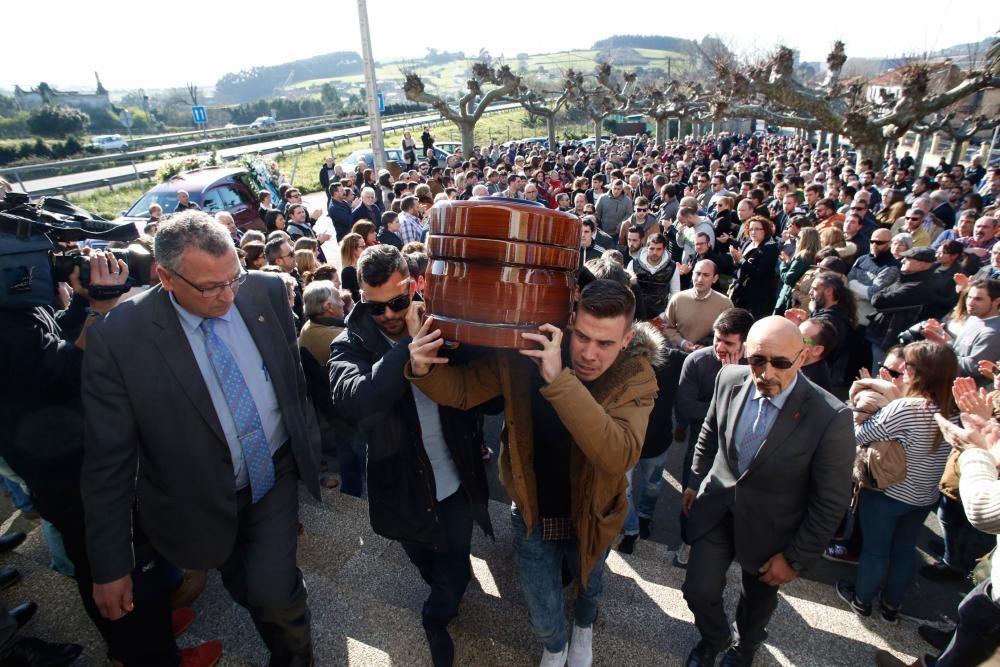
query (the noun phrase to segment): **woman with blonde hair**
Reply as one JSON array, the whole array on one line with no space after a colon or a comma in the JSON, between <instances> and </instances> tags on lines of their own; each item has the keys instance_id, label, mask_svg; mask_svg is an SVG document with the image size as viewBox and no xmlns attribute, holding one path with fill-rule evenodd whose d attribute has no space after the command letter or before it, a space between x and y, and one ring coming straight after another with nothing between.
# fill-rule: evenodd
<instances>
[{"instance_id":1,"label":"woman with blonde hair","mask_svg":"<svg viewBox=\"0 0 1000 667\"><path fill-rule=\"evenodd\" d=\"M343 288L350 291L353 299L356 303L361 300L360 289L356 267L358 259L366 247L364 238L359 234L352 232L344 236L340 243L341 263L340 279Z\"/></svg>"},{"instance_id":2,"label":"woman with blonde hair","mask_svg":"<svg viewBox=\"0 0 1000 667\"><path fill-rule=\"evenodd\" d=\"M310 277L315 270L320 265L314 252L309 249L303 248L294 251L295 265L298 273L307 284L306 277L307 273Z\"/></svg>"},{"instance_id":3,"label":"woman with blonde hair","mask_svg":"<svg viewBox=\"0 0 1000 667\"><path fill-rule=\"evenodd\" d=\"M787 309L794 307L794 294L796 286L810 268L815 264L816 256L820 249L820 233L813 227L804 227L799 231L796 243L794 256L790 258L782 251L779 272L781 287L774 310L774 315L783 315Z\"/></svg>"}]
</instances>

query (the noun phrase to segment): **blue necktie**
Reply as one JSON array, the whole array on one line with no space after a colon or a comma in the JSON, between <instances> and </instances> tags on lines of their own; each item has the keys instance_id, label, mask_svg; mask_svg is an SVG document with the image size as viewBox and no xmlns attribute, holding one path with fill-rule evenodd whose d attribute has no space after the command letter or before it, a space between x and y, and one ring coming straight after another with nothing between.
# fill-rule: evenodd
<instances>
[{"instance_id":1,"label":"blue necktie","mask_svg":"<svg viewBox=\"0 0 1000 667\"><path fill-rule=\"evenodd\" d=\"M770 400L766 397L759 397L758 412L750 431L746 433L738 448L738 471L741 476L749 467L767 436L766 426L768 421L768 413L772 406Z\"/></svg>"},{"instance_id":2,"label":"blue necktie","mask_svg":"<svg viewBox=\"0 0 1000 667\"><path fill-rule=\"evenodd\" d=\"M214 331L217 319L204 319L200 327L205 336L205 346L216 376L221 386L235 424L250 482L252 494L252 502L256 503L261 498L273 487L275 475L273 462L258 410L245 379L231 351Z\"/></svg>"}]
</instances>

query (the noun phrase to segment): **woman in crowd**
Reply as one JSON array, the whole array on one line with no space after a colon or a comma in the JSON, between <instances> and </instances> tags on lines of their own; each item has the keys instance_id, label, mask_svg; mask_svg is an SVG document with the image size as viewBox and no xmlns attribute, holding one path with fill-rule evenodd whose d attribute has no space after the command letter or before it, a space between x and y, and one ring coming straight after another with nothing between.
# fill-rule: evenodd
<instances>
[{"instance_id":1,"label":"woman in crowd","mask_svg":"<svg viewBox=\"0 0 1000 667\"><path fill-rule=\"evenodd\" d=\"M378 244L377 237L377 229L375 225L365 219L361 221L357 222L352 226L351 232L358 235L363 239L366 247Z\"/></svg>"},{"instance_id":2,"label":"woman in crowd","mask_svg":"<svg viewBox=\"0 0 1000 667\"><path fill-rule=\"evenodd\" d=\"M744 225L746 235L749 239L741 249L734 246L730 248L730 254L736 267L736 276L732 286L730 295L734 306L750 310L756 320L772 314L777 292L777 275L776 268L779 256L779 247L771 241L774 229L772 221L760 216L753 216Z\"/></svg>"},{"instance_id":3,"label":"woman in crowd","mask_svg":"<svg viewBox=\"0 0 1000 667\"><path fill-rule=\"evenodd\" d=\"M361 204L352 212L352 223L365 220L369 221L377 228L380 223L382 212L383 212L376 201L376 191L371 187L364 187L361 191Z\"/></svg>"},{"instance_id":4,"label":"woman in crowd","mask_svg":"<svg viewBox=\"0 0 1000 667\"><path fill-rule=\"evenodd\" d=\"M260 270L267 264L266 257L264 253L265 243L258 241L252 241L242 246L245 255L245 267L249 270Z\"/></svg>"},{"instance_id":5,"label":"woman in crowd","mask_svg":"<svg viewBox=\"0 0 1000 667\"><path fill-rule=\"evenodd\" d=\"M265 216L265 224L267 228L267 232L270 233L277 230L286 231L286 222L283 214L279 211L275 209L270 209Z\"/></svg>"},{"instance_id":6,"label":"woman in crowd","mask_svg":"<svg viewBox=\"0 0 1000 667\"><path fill-rule=\"evenodd\" d=\"M740 222L735 209L735 201L733 197L725 196L719 198L716 205L716 215L714 224L716 237L715 252L719 253L728 252L730 247L736 242L736 238L739 232Z\"/></svg>"},{"instance_id":7,"label":"woman in crowd","mask_svg":"<svg viewBox=\"0 0 1000 667\"><path fill-rule=\"evenodd\" d=\"M905 192L895 189L889 189L884 196L883 207L876 215L876 222L880 225L886 227L890 227L900 218L904 215L907 209L907 205L905 202Z\"/></svg>"},{"instance_id":8,"label":"woman in crowd","mask_svg":"<svg viewBox=\"0 0 1000 667\"><path fill-rule=\"evenodd\" d=\"M342 287L350 291L355 304L361 300L360 287L356 270L357 261L366 246L364 238L355 232L351 232L342 239L340 244L341 260L341 269L340 276Z\"/></svg>"},{"instance_id":9,"label":"woman in crowd","mask_svg":"<svg viewBox=\"0 0 1000 667\"><path fill-rule=\"evenodd\" d=\"M774 310L774 315L783 315L787 309L795 306L793 299L796 286L805 274L815 263L817 253L820 249L820 234L814 227L804 227L798 234L795 254L790 258L781 251L781 265L779 269L779 279L782 284Z\"/></svg>"},{"instance_id":10,"label":"woman in crowd","mask_svg":"<svg viewBox=\"0 0 1000 667\"><path fill-rule=\"evenodd\" d=\"M315 271L320 265L313 251L308 249L298 249L294 251L295 266L300 277Z\"/></svg>"},{"instance_id":11,"label":"woman in crowd","mask_svg":"<svg viewBox=\"0 0 1000 667\"><path fill-rule=\"evenodd\" d=\"M378 187L380 195L379 199L383 210L386 211L390 209L395 198L394 185L390 171L383 169L379 171L378 182Z\"/></svg>"},{"instance_id":12,"label":"woman in crowd","mask_svg":"<svg viewBox=\"0 0 1000 667\"><path fill-rule=\"evenodd\" d=\"M918 535L928 513L934 509L939 499L939 484L950 451L934 418L937 413L957 421L952 385L958 373L958 358L949 346L922 340L904 347L903 397L892 401L855 428L857 446L864 447L878 441L896 441L902 446L906 462L905 479L884 489L866 488L860 492L859 518L864 536L855 584L837 581L836 592L860 616L871 616L874 599L880 594L881 617L888 622L896 623L900 607L912 583L918 565L915 550Z\"/></svg>"}]
</instances>

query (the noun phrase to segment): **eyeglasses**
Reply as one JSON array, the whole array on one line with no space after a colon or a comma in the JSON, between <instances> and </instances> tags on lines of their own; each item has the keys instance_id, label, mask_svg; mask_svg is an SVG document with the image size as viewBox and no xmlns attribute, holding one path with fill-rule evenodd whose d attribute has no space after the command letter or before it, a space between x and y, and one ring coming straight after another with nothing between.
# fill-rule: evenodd
<instances>
[{"instance_id":1,"label":"eyeglasses","mask_svg":"<svg viewBox=\"0 0 1000 667\"><path fill-rule=\"evenodd\" d=\"M814 347L819 346L820 344L812 339L808 337L803 337L803 343L809 346Z\"/></svg>"},{"instance_id":2,"label":"eyeglasses","mask_svg":"<svg viewBox=\"0 0 1000 667\"><path fill-rule=\"evenodd\" d=\"M643 213L641 212L646 212L649 210L648 207L637 207L636 210L638 212Z\"/></svg>"},{"instance_id":3,"label":"eyeglasses","mask_svg":"<svg viewBox=\"0 0 1000 667\"><path fill-rule=\"evenodd\" d=\"M248 272L242 269L234 279L225 283L204 288L198 286L176 271L172 271L173 274L180 278L186 283L194 289L198 291L203 298L214 298L219 296L227 287L234 293L238 290L239 286L245 282L248 276Z\"/></svg>"},{"instance_id":4,"label":"eyeglasses","mask_svg":"<svg viewBox=\"0 0 1000 667\"><path fill-rule=\"evenodd\" d=\"M892 369L888 367L883 363L879 364L879 368L885 370L892 378L897 379L903 376L903 372Z\"/></svg>"},{"instance_id":5,"label":"eyeglasses","mask_svg":"<svg viewBox=\"0 0 1000 667\"><path fill-rule=\"evenodd\" d=\"M762 367L769 363L774 368L780 370L786 370L791 368L803 350L801 348L800 351L790 359L783 357L775 357L771 358L761 355L751 355L747 357L747 361L750 366L757 368Z\"/></svg>"},{"instance_id":6,"label":"eyeglasses","mask_svg":"<svg viewBox=\"0 0 1000 667\"><path fill-rule=\"evenodd\" d=\"M871 245L885 245L890 243L890 241L880 240L873 240L869 243L871 243Z\"/></svg>"},{"instance_id":7,"label":"eyeglasses","mask_svg":"<svg viewBox=\"0 0 1000 667\"><path fill-rule=\"evenodd\" d=\"M410 305L411 299L409 291L410 280L406 280L406 290L404 293L384 302L368 300L362 294L362 302L366 303L373 316L379 316L384 314L387 308L395 312L399 312L407 309Z\"/></svg>"}]
</instances>

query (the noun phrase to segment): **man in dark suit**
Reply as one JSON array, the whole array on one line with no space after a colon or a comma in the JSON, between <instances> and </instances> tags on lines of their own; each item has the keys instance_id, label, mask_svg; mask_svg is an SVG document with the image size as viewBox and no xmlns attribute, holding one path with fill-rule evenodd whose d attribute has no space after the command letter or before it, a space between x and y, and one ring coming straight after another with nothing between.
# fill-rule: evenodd
<instances>
[{"instance_id":1,"label":"man in dark suit","mask_svg":"<svg viewBox=\"0 0 1000 667\"><path fill-rule=\"evenodd\" d=\"M717 654L724 651L721 666L748 666L767 635L766 626L777 605L778 586L793 580L799 572L821 554L841 520L849 502L855 445L851 415L843 404L798 373L803 361L804 342L796 326L782 317L766 317L751 327L746 343L747 366L728 365L721 369L695 452L688 488L684 491L682 505L688 516L687 533L692 546L683 591L703 640L689 654L687 666L714 665ZM723 605L726 572L735 557L743 571L740 601L736 615L738 638L733 641Z\"/></svg>"},{"instance_id":2,"label":"man in dark suit","mask_svg":"<svg viewBox=\"0 0 1000 667\"><path fill-rule=\"evenodd\" d=\"M86 421L86 446L82 482L95 601L103 616L114 620L132 611L132 512L155 550L169 562L188 569L219 568L226 588L237 602L247 608L271 654L270 665L295 666L312 663L309 616L302 576L296 565L298 479L318 498L318 433L299 360L298 344L283 282L264 273L245 273L226 230L200 211L175 216L161 227L154 247L161 285L123 304L91 328L84 364L82 390Z\"/></svg>"}]
</instances>

